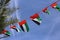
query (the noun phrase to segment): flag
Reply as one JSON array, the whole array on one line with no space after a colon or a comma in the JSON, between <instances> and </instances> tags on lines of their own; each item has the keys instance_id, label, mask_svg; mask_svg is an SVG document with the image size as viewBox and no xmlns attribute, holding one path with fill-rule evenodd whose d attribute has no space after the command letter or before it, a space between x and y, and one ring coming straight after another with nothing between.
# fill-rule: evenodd
<instances>
[{"instance_id":1,"label":"flag","mask_svg":"<svg viewBox=\"0 0 60 40\"><path fill-rule=\"evenodd\" d=\"M22 31L27 32L29 31L29 28L27 23L26 20L21 20L23 21L19 22L19 26L21 27Z\"/></svg>"},{"instance_id":2,"label":"flag","mask_svg":"<svg viewBox=\"0 0 60 40\"><path fill-rule=\"evenodd\" d=\"M10 36L11 33L9 31L5 30L4 31L3 29L2 34L4 34L8 36Z\"/></svg>"},{"instance_id":3,"label":"flag","mask_svg":"<svg viewBox=\"0 0 60 40\"><path fill-rule=\"evenodd\" d=\"M45 13L46 13L50 14L48 10L48 7L44 8L42 11Z\"/></svg>"},{"instance_id":4,"label":"flag","mask_svg":"<svg viewBox=\"0 0 60 40\"><path fill-rule=\"evenodd\" d=\"M52 4L51 3L51 7L56 9L60 11L60 7L58 6L56 2Z\"/></svg>"},{"instance_id":5,"label":"flag","mask_svg":"<svg viewBox=\"0 0 60 40\"><path fill-rule=\"evenodd\" d=\"M10 28L16 30L18 32L20 32L20 30L15 27L17 26L14 25L12 26L10 26Z\"/></svg>"},{"instance_id":6,"label":"flag","mask_svg":"<svg viewBox=\"0 0 60 40\"><path fill-rule=\"evenodd\" d=\"M33 14L35 15L30 16L31 20L37 24L40 25L41 21L41 19L38 14L38 13Z\"/></svg>"}]
</instances>

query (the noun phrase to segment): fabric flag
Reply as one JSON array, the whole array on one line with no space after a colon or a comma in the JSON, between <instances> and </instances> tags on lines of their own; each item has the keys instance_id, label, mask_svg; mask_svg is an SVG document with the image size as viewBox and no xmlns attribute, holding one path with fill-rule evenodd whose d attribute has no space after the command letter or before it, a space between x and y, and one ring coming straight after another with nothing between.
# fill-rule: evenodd
<instances>
[{"instance_id":1,"label":"fabric flag","mask_svg":"<svg viewBox=\"0 0 60 40\"><path fill-rule=\"evenodd\" d=\"M9 31L5 30L4 31L3 29L2 34L4 34L8 36L10 36L11 33Z\"/></svg>"},{"instance_id":2,"label":"fabric flag","mask_svg":"<svg viewBox=\"0 0 60 40\"><path fill-rule=\"evenodd\" d=\"M33 14L35 15L30 16L31 20L37 24L38 25L40 25L41 21L41 19L38 14L38 13Z\"/></svg>"},{"instance_id":3,"label":"fabric flag","mask_svg":"<svg viewBox=\"0 0 60 40\"><path fill-rule=\"evenodd\" d=\"M60 11L60 7L58 6L56 2L52 4L51 3L51 7L56 9Z\"/></svg>"},{"instance_id":4,"label":"fabric flag","mask_svg":"<svg viewBox=\"0 0 60 40\"><path fill-rule=\"evenodd\" d=\"M23 21L19 22L19 26L21 27L22 31L27 32L29 31L29 28L27 23L26 20L21 20Z\"/></svg>"},{"instance_id":5,"label":"fabric flag","mask_svg":"<svg viewBox=\"0 0 60 40\"><path fill-rule=\"evenodd\" d=\"M48 10L48 7L44 8L42 11L45 13L46 13L50 14Z\"/></svg>"},{"instance_id":6,"label":"fabric flag","mask_svg":"<svg viewBox=\"0 0 60 40\"><path fill-rule=\"evenodd\" d=\"M16 30L18 32L20 32L20 30L15 27L17 26L14 25L12 26L10 26L10 28Z\"/></svg>"}]
</instances>

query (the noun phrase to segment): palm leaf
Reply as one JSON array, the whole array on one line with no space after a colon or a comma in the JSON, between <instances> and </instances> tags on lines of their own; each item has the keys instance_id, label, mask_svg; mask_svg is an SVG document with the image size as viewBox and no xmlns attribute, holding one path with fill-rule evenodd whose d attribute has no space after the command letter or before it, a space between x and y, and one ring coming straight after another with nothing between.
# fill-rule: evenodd
<instances>
[{"instance_id":1,"label":"palm leaf","mask_svg":"<svg viewBox=\"0 0 60 40\"><path fill-rule=\"evenodd\" d=\"M1 32L5 27L5 22L4 22L6 18L5 16L1 16L0 19L0 34Z\"/></svg>"},{"instance_id":2,"label":"palm leaf","mask_svg":"<svg viewBox=\"0 0 60 40\"><path fill-rule=\"evenodd\" d=\"M4 3L3 5L2 2L0 3L1 4L0 6L0 35L2 31L2 30L6 28L7 26L18 22L18 19L17 18L9 20L10 21L6 21L7 17L8 16L12 15L14 11L15 12L18 8L13 8L15 7L11 8L8 8L4 5L6 4L9 3L10 0L5 0L5 4Z\"/></svg>"},{"instance_id":3,"label":"palm leaf","mask_svg":"<svg viewBox=\"0 0 60 40\"><path fill-rule=\"evenodd\" d=\"M19 8L4 8L2 11L1 15L11 16L9 15L13 14L13 12L14 12Z\"/></svg>"},{"instance_id":4,"label":"palm leaf","mask_svg":"<svg viewBox=\"0 0 60 40\"><path fill-rule=\"evenodd\" d=\"M14 19L12 19L6 22L6 26L17 23L18 21L18 19L16 18Z\"/></svg>"}]
</instances>

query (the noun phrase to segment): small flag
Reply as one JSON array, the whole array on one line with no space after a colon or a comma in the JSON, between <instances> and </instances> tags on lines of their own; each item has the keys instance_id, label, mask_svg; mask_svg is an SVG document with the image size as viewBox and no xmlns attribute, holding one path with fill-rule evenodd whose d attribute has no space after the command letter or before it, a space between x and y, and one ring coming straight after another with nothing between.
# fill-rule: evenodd
<instances>
[{"instance_id":1,"label":"small flag","mask_svg":"<svg viewBox=\"0 0 60 40\"><path fill-rule=\"evenodd\" d=\"M56 9L60 11L60 7L58 6L56 2L52 4L51 3L51 7Z\"/></svg>"},{"instance_id":2,"label":"small flag","mask_svg":"<svg viewBox=\"0 0 60 40\"><path fill-rule=\"evenodd\" d=\"M35 14L31 16L30 17L32 21L39 25L40 25L41 21L41 19L38 14L37 12L36 14Z\"/></svg>"},{"instance_id":3,"label":"small flag","mask_svg":"<svg viewBox=\"0 0 60 40\"><path fill-rule=\"evenodd\" d=\"M50 14L48 10L48 7L44 8L42 11L45 13L46 13Z\"/></svg>"},{"instance_id":4,"label":"small flag","mask_svg":"<svg viewBox=\"0 0 60 40\"><path fill-rule=\"evenodd\" d=\"M22 31L27 32L29 31L29 28L27 23L26 20L21 20L23 21L19 22L20 28L21 26Z\"/></svg>"},{"instance_id":5,"label":"small flag","mask_svg":"<svg viewBox=\"0 0 60 40\"><path fill-rule=\"evenodd\" d=\"M2 34L4 34L8 36L10 36L11 33L9 31L5 30L4 31L3 29Z\"/></svg>"},{"instance_id":6,"label":"small flag","mask_svg":"<svg viewBox=\"0 0 60 40\"><path fill-rule=\"evenodd\" d=\"M12 26L10 26L10 28L16 30L18 32L20 32L20 30L15 27L17 26L14 25Z\"/></svg>"}]
</instances>

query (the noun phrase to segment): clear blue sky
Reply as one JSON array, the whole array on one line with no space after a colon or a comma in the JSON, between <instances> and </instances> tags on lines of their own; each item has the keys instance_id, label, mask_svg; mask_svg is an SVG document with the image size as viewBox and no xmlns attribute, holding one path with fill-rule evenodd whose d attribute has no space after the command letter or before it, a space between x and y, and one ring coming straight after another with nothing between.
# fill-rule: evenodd
<instances>
[{"instance_id":1,"label":"clear blue sky","mask_svg":"<svg viewBox=\"0 0 60 40\"><path fill-rule=\"evenodd\" d=\"M29 17L37 12L41 11L44 7L48 6L52 3L56 1L57 0L17 0L19 2L16 2L17 4L20 8L20 9L17 13L18 18L20 21L26 19L29 26L30 30L29 32L17 32L13 31L13 35L10 35L12 36L7 38L1 39L0 40L60 40L60 12L59 11L54 9L50 7L48 8L50 12L50 15L48 15L42 12L39 14L41 16L42 20L42 21L41 25L38 25L31 21ZM16 1L14 0L12 0L11 3L14 3ZM12 6L16 5L14 4L12 5L10 6ZM60 5L59 1L58 4Z\"/></svg>"}]
</instances>

